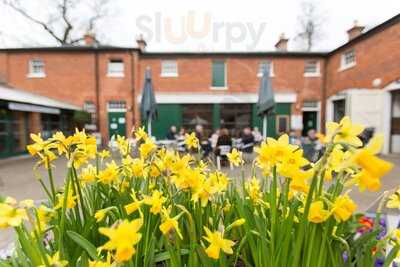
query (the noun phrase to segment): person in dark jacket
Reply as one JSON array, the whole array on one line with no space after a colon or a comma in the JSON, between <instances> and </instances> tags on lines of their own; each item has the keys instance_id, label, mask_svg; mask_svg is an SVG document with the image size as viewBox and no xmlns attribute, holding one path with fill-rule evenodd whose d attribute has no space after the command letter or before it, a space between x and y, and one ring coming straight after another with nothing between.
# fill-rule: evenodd
<instances>
[{"instance_id":1,"label":"person in dark jacket","mask_svg":"<svg viewBox=\"0 0 400 267\"><path fill-rule=\"evenodd\" d=\"M175 125L172 125L166 135L166 139L171 140L176 140L177 138L177 129Z\"/></svg>"},{"instance_id":2,"label":"person in dark jacket","mask_svg":"<svg viewBox=\"0 0 400 267\"><path fill-rule=\"evenodd\" d=\"M241 137L242 142L243 146L242 151L245 153L252 153L254 148L255 140L254 136L250 128L249 127L245 127L247 128L244 128L243 133Z\"/></svg>"},{"instance_id":3,"label":"person in dark jacket","mask_svg":"<svg viewBox=\"0 0 400 267\"><path fill-rule=\"evenodd\" d=\"M231 146L232 148L232 138L230 137L228 129L224 128L220 130L220 134L217 141L216 148L216 155L219 155L220 153L219 146Z\"/></svg>"}]
</instances>

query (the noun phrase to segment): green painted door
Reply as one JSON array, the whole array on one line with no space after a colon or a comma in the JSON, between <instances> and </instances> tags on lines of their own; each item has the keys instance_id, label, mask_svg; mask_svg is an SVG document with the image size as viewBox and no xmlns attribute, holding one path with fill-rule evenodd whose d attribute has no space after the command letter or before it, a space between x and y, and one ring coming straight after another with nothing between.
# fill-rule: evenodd
<instances>
[{"instance_id":1,"label":"green painted door","mask_svg":"<svg viewBox=\"0 0 400 267\"><path fill-rule=\"evenodd\" d=\"M156 119L152 121L152 135L156 137L156 139L161 140L166 138L166 135L169 129L172 125L176 126L179 130L182 124L182 106L179 104L159 104L157 107L158 115ZM143 121L142 123L147 129L147 122Z\"/></svg>"},{"instance_id":2,"label":"green painted door","mask_svg":"<svg viewBox=\"0 0 400 267\"><path fill-rule=\"evenodd\" d=\"M6 157L11 155L11 136L10 131L11 125L10 120L10 116L9 112L5 109L0 109L0 157Z\"/></svg>"},{"instance_id":3,"label":"green painted door","mask_svg":"<svg viewBox=\"0 0 400 267\"><path fill-rule=\"evenodd\" d=\"M109 112L108 114L109 128L109 134L110 138L114 135L126 136L126 121L125 112Z\"/></svg>"},{"instance_id":4,"label":"green painted door","mask_svg":"<svg viewBox=\"0 0 400 267\"><path fill-rule=\"evenodd\" d=\"M275 114L268 116L267 125L267 133L269 137L270 137L276 138L280 134L278 131L280 127L278 127L277 122L285 122L286 120L287 126L287 131L291 130L290 129L291 104L289 103L277 103L275 107ZM252 111L252 127L258 127L259 131L262 132L263 127L262 122L262 118L257 115L257 111L256 104L253 104Z\"/></svg>"}]
</instances>

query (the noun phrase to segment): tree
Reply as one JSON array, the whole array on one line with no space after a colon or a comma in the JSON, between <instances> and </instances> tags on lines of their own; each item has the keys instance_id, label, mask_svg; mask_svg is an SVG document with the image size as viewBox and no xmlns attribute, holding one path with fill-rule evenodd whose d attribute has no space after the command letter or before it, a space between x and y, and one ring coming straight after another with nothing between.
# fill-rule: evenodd
<instances>
[{"instance_id":1,"label":"tree","mask_svg":"<svg viewBox=\"0 0 400 267\"><path fill-rule=\"evenodd\" d=\"M42 1L42 5L47 11L44 18L38 15L36 11L32 8L30 9L27 0L2 0L3 4L9 7L28 21L39 26L50 36L61 45L73 45L83 40L83 34L90 33L95 35L98 30L98 25L102 19L109 15L109 8L108 4L111 0L48 0L47 4Z\"/></svg>"},{"instance_id":2,"label":"tree","mask_svg":"<svg viewBox=\"0 0 400 267\"><path fill-rule=\"evenodd\" d=\"M317 42L323 37L323 22L325 18L320 11L314 1L307 1L301 3L301 12L297 19L299 24L299 29L295 39L298 43L301 49L308 51L312 50Z\"/></svg>"}]
</instances>

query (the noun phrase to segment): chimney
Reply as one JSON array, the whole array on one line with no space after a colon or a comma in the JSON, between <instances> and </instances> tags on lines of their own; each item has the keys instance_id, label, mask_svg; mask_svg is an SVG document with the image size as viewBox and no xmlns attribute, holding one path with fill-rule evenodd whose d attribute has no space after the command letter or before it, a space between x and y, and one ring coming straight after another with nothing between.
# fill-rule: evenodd
<instances>
[{"instance_id":1,"label":"chimney","mask_svg":"<svg viewBox=\"0 0 400 267\"><path fill-rule=\"evenodd\" d=\"M137 39L136 38L137 45L141 52L144 52L146 48L147 44L145 40L144 39L142 34L141 33Z\"/></svg>"},{"instance_id":2,"label":"chimney","mask_svg":"<svg viewBox=\"0 0 400 267\"><path fill-rule=\"evenodd\" d=\"M278 42L275 45L277 51L287 51L288 49L287 50L288 41L289 39L285 37L285 35L286 34L282 33L279 38Z\"/></svg>"},{"instance_id":3,"label":"chimney","mask_svg":"<svg viewBox=\"0 0 400 267\"><path fill-rule=\"evenodd\" d=\"M348 35L348 37L349 41L353 39L362 34L363 31L365 27L363 26L358 25L358 21L356 20L355 19L353 27L351 28L347 31Z\"/></svg>"},{"instance_id":4,"label":"chimney","mask_svg":"<svg viewBox=\"0 0 400 267\"><path fill-rule=\"evenodd\" d=\"M86 33L84 36L84 41L85 45L90 46L96 45L97 41L94 34L92 33Z\"/></svg>"}]
</instances>

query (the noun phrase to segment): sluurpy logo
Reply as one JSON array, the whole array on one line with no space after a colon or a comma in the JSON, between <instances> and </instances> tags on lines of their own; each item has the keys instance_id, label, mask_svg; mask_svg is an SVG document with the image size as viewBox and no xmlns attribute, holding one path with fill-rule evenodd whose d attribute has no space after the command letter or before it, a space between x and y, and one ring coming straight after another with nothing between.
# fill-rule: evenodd
<instances>
[{"instance_id":1,"label":"sluurpy logo","mask_svg":"<svg viewBox=\"0 0 400 267\"><path fill-rule=\"evenodd\" d=\"M189 11L185 15L177 17L165 16L161 12L157 12L152 15L142 15L136 18L136 25L139 31L148 42L167 42L173 44L182 44L191 39L196 40L200 49L208 49L207 44L213 43L222 42L227 50L232 49L235 44L246 42L246 49L250 51L255 49L260 41L266 29L266 22L255 23L251 22L243 22L235 21L227 22L215 21L211 13L201 13L194 11Z\"/></svg>"}]
</instances>

